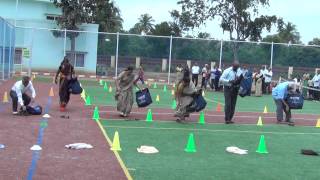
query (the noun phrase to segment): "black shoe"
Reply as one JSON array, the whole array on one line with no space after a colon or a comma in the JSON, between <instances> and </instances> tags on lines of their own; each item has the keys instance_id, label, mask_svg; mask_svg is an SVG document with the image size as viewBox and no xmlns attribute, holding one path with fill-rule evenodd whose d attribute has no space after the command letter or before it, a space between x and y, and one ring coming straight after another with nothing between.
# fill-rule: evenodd
<instances>
[{"instance_id":1,"label":"black shoe","mask_svg":"<svg viewBox=\"0 0 320 180\"><path fill-rule=\"evenodd\" d=\"M291 126L295 126L294 122L288 122L288 125Z\"/></svg>"},{"instance_id":2,"label":"black shoe","mask_svg":"<svg viewBox=\"0 0 320 180\"><path fill-rule=\"evenodd\" d=\"M232 121L226 121L225 124L234 124L234 122Z\"/></svg>"},{"instance_id":3,"label":"black shoe","mask_svg":"<svg viewBox=\"0 0 320 180\"><path fill-rule=\"evenodd\" d=\"M279 121L277 121L277 124L287 124L287 122Z\"/></svg>"},{"instance_id":4,"label":"black shoe","mask_svg":"<svg viewBox=\"0 0 320 180\"><path fill-rule=\"evenodd\" d=\"M183 119L178 118L177 120L176 118L176 122L179 123L183 124L187 122Z\"/></svg>"}]
</instances>

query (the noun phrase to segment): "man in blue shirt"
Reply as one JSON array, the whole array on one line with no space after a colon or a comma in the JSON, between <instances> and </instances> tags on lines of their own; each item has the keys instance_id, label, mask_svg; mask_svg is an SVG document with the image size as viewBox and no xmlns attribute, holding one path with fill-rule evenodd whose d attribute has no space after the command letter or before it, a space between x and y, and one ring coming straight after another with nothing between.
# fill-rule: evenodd
<instances>
[{"instance_id":1,"label":"man in blue shirt","mask_svg":"<svg viewBox=\"0 0 320 180\"><path fill-rule=\"evenodd\" d=\"M277 107L276 113L277 115L277 123L283 123L283 112L285 112L286 118L286 123L287 123L292 126L294 125L294 122L291 121L291 110L288 104L285 100L287 97L289 92L294 92L295 88L295 84L292 82L285 82L278 84L272 91L272 96L274 100Z\"/></svg>"},{"instance_id":2,"label":"man in blue shirt","mask_svg":"<svg viewBox=\"0 0 320 180\"><path fill-rule=\"evenodd\" d=\"M220 81L223 85L224 86L225 106L225 123L227 124L231 124L235 123L232 121L233 115L234 117L236 103L239 89L240 87L240 83L243 78L242 72L239 67L239 62L235 60L233 63L232 67L230 67L223 72L221 78L220 76Z\"/></svg>"}]
</instances>

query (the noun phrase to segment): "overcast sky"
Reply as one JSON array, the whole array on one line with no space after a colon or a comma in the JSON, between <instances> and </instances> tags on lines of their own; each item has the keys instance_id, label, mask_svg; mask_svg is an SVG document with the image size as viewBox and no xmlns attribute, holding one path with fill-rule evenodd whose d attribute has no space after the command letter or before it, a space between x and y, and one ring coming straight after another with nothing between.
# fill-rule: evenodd
<instances>
[{"instance_id":1,"label":"overcast sky","mask_svg":"<svg viewBox=\"0 0 320 180\"><path fill-rule=\"evenodd\" d=\"M276 15L283 18L286 22L289 21L296 25L298 30L300 33L302 42L305 43L312 40L315 36L320 38L320 0L307 0L303 1L299 0L270 0L270 8L260 10L261 14ZM176 4L177 0L114 0L119 7L121 11L122 17L125 20L123 25L125 30L129 30L137 22L140 15L146 13L150 14L154 19L156 24L165 21L170 21L171 19L169 12L174 9L180 10L180 7ZM228 35L222 33L221 29L219 26L219 22L213 21L207 23L206 27L202 27L194 33L195 35L199 31L206 32L210 33L213 38L218 39L228 39ZM274 31L270 34L275 33L275 28L274 27ZM264 36L268 34L265 32Z\"/></svg>"}]
</instances>

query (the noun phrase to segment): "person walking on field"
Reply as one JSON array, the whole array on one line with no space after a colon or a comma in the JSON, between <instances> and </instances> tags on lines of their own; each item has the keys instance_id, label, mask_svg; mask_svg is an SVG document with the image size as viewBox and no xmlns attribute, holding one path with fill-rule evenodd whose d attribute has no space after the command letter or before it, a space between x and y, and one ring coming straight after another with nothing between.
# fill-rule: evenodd
<instances>
[{"instance_id":1,"label":"person walking on field","mask_svg":"<svg viewBox=\"0 0 320 180\"><path fill-rule=\"evenodd\" d=\"M13 115L17 115L18 113L18 102L20 105L22 110L25 111L26 111L27 108L25 107L27 106L31 103L33 103L36 96L36 93L32 83L30 80L31 79L27 76L23 76L22 80L16 82L11 89L10 94L10 96L12 100L12 113ZM29 94L31 94L31 98L30 96Z\"/></svg>"},{"instance_id":2,"label":"person walking on field","mask_svg":"<svg viewBox=\"0 0 320 180\"><path fill-rule=\"evenodd\" d=\"M200 72L200 68L196 62L193 67L192 65L191 72L192 70L192 81L195 86L196 88L198 84L198 77Z\"/></svg>"},{"instance_id":3,"label":"person walking on field","mask_svg":"<svg viewBox=\"0 0 320 180\"><path fill-rule=\"evenodd\" d=\"M182 79L183 77L183 69L184 69L181 64L178 64L176 68L176 78L175 82L176 86Z\"/></svg>"},{"instance_id":4,"label":"person walking on field","mask_svg":"<svg viewBox=\"0 0 320 180\"><path fill-rule=\"evenodd\" d=\"M59 78L59 93L60 111L63 112L64 112L67 105L70 99L70 95L71 93L69 90L69 85L70 81L75 74L74 69L74 68L70 63L68 58L66 57L65 56L59 67L55 77L55 82L57 85L58 81L58 76Z\"/></svg>"},{"instance_id":5,"label":"person walking on field","mask_svg":"<svg viewBox=\"0 0 320 180\"><path fill-rule=\"evenodd\" d=\"M143 85L144 83L144 71L142 65L140 65L138 74L138 78L137 81L139 81L140 80Z\"/></svg>"},{"instance_id":6,"label":"person walking on field","mask_svg":"<svg viewBox=\"0 0 320 180\"><path fill-rule=\"evenodd\" d=\"M235 123L232 120L233 116L234 116L237 99L238 94L240 86L240 83L243 78L243 76L242 72L239 68L239 61L235 60L233 63L232 67L227 68L222 74L220 78L220 82L222 83L224 87L225 105L225 123L227 124L231 124Z\"/></svg>"},{"instance_id":7,"label":"person walking on field","mask_svg":"<svg viewBox=\"0 0 320 180\"><path fill-rule=\"evenodd\" d=\"M136 81L137 77L136 76L133 72L133 67L129 66L124 71L119 74L115 81L116 87L116 91L115 98L118 102L117 103L117 111L119 111L121 117L127 117L130 113L132 108L133 102L133 86L136 86L139 90L140 88L141 87L137 86Z\"/></svg>"},{"instance_id":8,"label":"person walking on field","mask_svg":"<svg viewBox=\"0 0 320 180\"><path fill-rule=\"evenodd\" d=\"M201 88L202 88L206 89L207 87L208 77L210 76L209 72L209 68L208 64L205 64L205 65L202 70L202 77Z\"/></svg>"},{"instance_id":9,"label":"person walking on field","mask_svg":"<svg viewBox=\"0 0 320 180\"><path fill-rule=\"evenodd\" d=\"M276 113L277 119L277 123L281 124L283 123L287 123L292 126L294 125L294 123L291 119L291 110L288 104L285 100L287 97L289 92L295 92L296 90L296 84L292 82L285 82L278 84L272 91L272 96L275 102L277 108ZM283 112L285 112L286 118L286 122L283 122Z\"/></svg>"},{"instance_id":10,"label":"person walking on field","mask_svg":"<svg viewBox=\"0 0 320 180\"><path fill-rule=\"evenodd\" d=\"M266 93L269 94L270 94L271 90L271 84L273 73L271 68L269 68L267 73L264 75L265 77Z\"/></svg>"}]
</instances>

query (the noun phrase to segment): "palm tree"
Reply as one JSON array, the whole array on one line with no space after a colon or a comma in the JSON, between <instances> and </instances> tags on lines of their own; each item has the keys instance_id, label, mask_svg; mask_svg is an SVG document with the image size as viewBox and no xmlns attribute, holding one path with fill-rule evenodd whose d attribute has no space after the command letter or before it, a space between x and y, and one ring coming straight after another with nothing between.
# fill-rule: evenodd
<instances>
[{"instance_id":1,"label":"palm tree","mask_svg":"<svg viewBox=\"0 0 320 180\"><path fill-rule=\"evenodd\" d=\"M290 22L286 23L288 24L284 24L284 26L281 30L280 28L279 36L282 41L282 42L287 43L295 43L293 44L301 43L300 39L300 35L298 31L297 30L296 25L295 25Z\"/></svg>"},{"instance_id":2,"label":"palm tree","mask_svg":"<svg viewBox=\"0 0 320 180\"><path fill-rule=\"evenodd\" d=\"M142 14L138 20L140 21L136 24L138 28L140 33L144 33L149 34L154 27L154 23L153 25L154 19L148 14Z\"/></svg>"}]
</instances>

